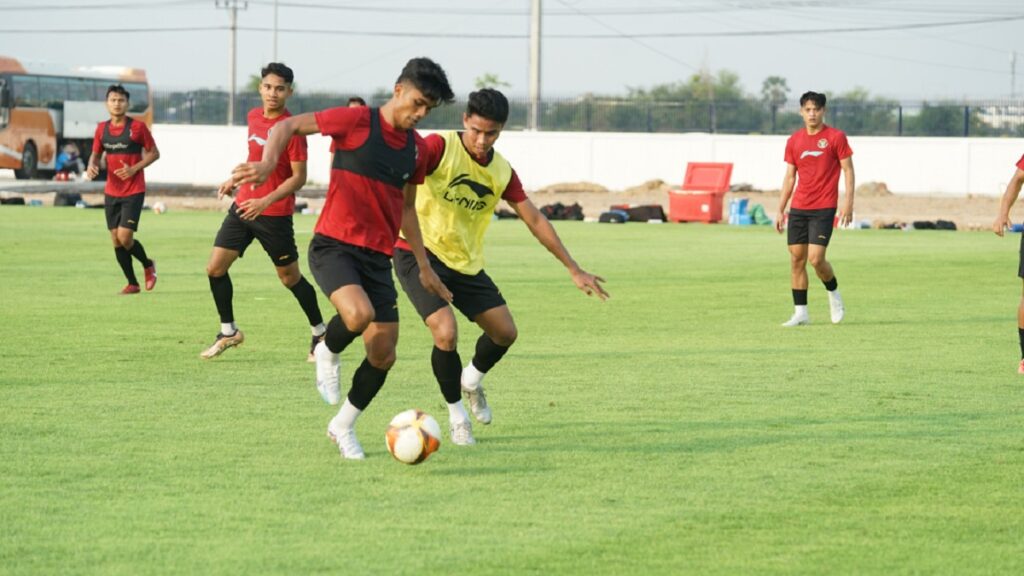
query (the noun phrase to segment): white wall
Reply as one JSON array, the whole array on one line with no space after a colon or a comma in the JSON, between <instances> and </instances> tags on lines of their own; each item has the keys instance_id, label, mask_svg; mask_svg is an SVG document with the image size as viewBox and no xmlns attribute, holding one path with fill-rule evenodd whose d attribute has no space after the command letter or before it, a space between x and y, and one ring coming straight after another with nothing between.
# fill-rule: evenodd
<instances>
[{"instance_id":1,"label":"white wall","mask_svg":"<svg viewBox=\"0 0 1024 576\"><path fill-rule=\"evenodd\" d=\"M784 172L783 153L786 136L680 134L526 132L504 132L496 146L510 160L528 190L563 182L588 181L617 191L657 178L673 184L682 182L687 162L734 162L733 183L748 183L759 189L778 189ZM895 194L1001 194L1024 150L1024 139L970 138L851 137L857 182L884 181ZM161 152L161 160L147 169L147 180L155 182L187 182L212 185L227 179L233 166L246 158L246 127L155 125L152 130ZM319 135L309 137L309 181L324 184L329 180L329 140Z\"/></svg>"}]
</instances>

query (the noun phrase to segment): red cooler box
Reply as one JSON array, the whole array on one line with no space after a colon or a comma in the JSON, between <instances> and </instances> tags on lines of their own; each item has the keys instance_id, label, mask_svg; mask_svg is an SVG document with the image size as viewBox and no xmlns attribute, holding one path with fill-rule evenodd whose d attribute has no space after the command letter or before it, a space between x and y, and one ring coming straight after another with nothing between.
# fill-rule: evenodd
<instances>
[{"instance_id":1,"label":"red cooler box","mask_svg":"<svg viewBox=\"0 0 1024 576\"><path fill-rule=\"evenodd\" d=\"M733 163L702 163L692 162L687 164L686 172L682 189L669 190L669 220L676 222L720 222L723 218L723 201L725 193L729 191Z\"/></svg>"}]
</instances>

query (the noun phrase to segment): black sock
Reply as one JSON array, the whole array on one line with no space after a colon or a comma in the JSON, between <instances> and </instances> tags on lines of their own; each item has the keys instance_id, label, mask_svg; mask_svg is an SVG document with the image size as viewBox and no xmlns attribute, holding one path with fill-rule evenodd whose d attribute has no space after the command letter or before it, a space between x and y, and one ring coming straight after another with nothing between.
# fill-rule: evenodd
<instances>
[{"instance_id":1,"label":"black sock","mask_svg":"<svg viewBox=\"0 0 1024 576\"><path fill-rule=\"evenodd\" d=\"M356 370L353 376L352 385L347 397L351 404L359 410L365 410L384 384L388 371L379 369L371 365L366 358Z\"/></svg>"},{"instance_id":2,"label":"black sock","mask_svg":"<svg viewBox=\"0 0 1024 576\"><path fill-rule=\"evenodd\" d=\"M431 361L434 374L439 384L443 396L449 405L460 400L461 388L460 382L462 369L461 359L457 350L445 351L433 346Z\"/></svg>"},{"instance_id":3,"label":"black sock","mask_svg":"<svg viewBox=\"0 0 1024 576\"><path fill-rule=\"evenodd\" d=\"M794 305L799 306L807 306L807 298L808 290L806 289L800 290L796 289L792 289L792 296Z\"/></svg>"},{"instance_id":4,"label":"black sock","mask_svg":"<svg viewBox=\"0 0 1024 576\"><path fill-rule=\"evenodd\" d=\"M301 306L308 319L310 326L317 326L323 322L322 315L317 302L316 292L312 285L301 275L299 281L289 288Z\"/></svg>"},{"instance_id":5,"label":"black sock","mask_svg":"<svg viewBox=\"0 0 1024 576\"><path fill-rule=\"evenodd\" d=\"M1019 339L1021 350L1022 359L1024 359L1024 328L1018 328L1019 335Z\"/></svg>"},{"instance_id":6,"label":"black sock","mask_svg":"<svg viewBox=\"0 0 1024 576\"><path fill-rule=\"evenodd\" d=\"M131 255L128 250L122 247L117 247L115 250L115 257L125 276L129 285L133 285L137 286L139 284L134 272Z\"/></svg>"},{"instance_id":7,"label":"black sock","mask_svg":"<svg viewBox=\"0 0 1024 576\"><path fill-rule=\"evenodd\" d=\"M328 349L335 353L341 353L360 333L350 332L337 314L328 323L324 341Z\"/></svg>"},{"instance_id":8,"label":"black sock","mask_svg":"<svg viewBox=\"0 0 1024 576\"><path fill-rule=\"evenodd\" d=\"M499 345L495 343L484 332L477 341L475 354L472 360L473 365L482 373L487 373L505 354L508 351L509 347Z\"/></svg>"},{"instance_id":9,"label":"black sock","mask_svg":"<svg viewBox=\"0 0 1024 576\"><path fill-rule=\"evenodd\" d=\"M831 292L836 290L838 287L837 279L834 275L831 280L827 281L823 281L824 286L825 286L827 291Z\"/></svg>"},{"instance_id":10,"label":"black sock","mask_svg":"<svg viewBox=\"0 0 1024 576\"><path fill-rule=\"evenodd\" d=\"M220 317L221 323L230 323L234 321L232 300L233 298L233 286L229 275L227 273L222 276L216 277L210 276L208 277L211 290Z\"/></svg>"},{"instance_id":11,"label":"black sock","mask_svg":"<svg viewBox=\"0 0 1024 576\"><path fill-rule=\"evenodd\" d=\"M144 267L148 267L152 266L152 261L148 259L145 250L142 245L138 240L135 240L131 249L129 250L130 254L140 261Z\"/></svg>"}]
</instances>

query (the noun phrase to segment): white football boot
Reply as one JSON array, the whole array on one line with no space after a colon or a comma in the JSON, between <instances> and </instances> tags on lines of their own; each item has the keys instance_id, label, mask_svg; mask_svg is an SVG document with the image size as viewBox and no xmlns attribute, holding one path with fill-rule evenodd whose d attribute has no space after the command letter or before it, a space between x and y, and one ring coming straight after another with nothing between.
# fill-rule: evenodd
<instances>
[{"instance_id":1,"label":"white football boot","mask_svg":"<svg viewBox=\"0 0 1024 576\"><path fill-rule=\"evenodd\" d=\"M792 327L804 325L810 325L809 315L805 310L803 311L794 312L793 316L787 321L781 324L781 326L786 327Z\"/></svg>"},{"instance_id":2,"label":"white football boot","mask_svg":"<svg viewBox=\"0 0 1024 576\"><path fill-rule=\"evenodd\" d=\"M340 355L334 353L327 348L325 342L321 341L314 347L314 354L316 362L316 386L323 400L330 405L338 405L340 398Z\"/></svg>"},{"instance_id":3,"label":"white football boot","mask_svg":"<svg viewBox=\"0 0 1024 576\"><path fill-rule=\"evenodd\" d=\"M365 454L361 445L356 436L353 428L343 428L335 424L335 419L332 419L327 428L327 435L338 447L341 457L347 459L360 460L365 459Z\"/></svg>"},{"instance_id":4,"label":"white football boot","mask_svg":"<svg viewBox=\"0 0 1024 576\"><path fill-rule=\"evenodd\" d=\"M834 324L838 324L843 320L845 312L844 305L840 294L838 290L828 292L830 310L831 322Z\"/></svg>"},{"instance_id":5,"label":"white football boot","mask_svg":"<svg viewBox=\"0 0 1024 576\"><path fill-rule=\"evenodd\" d=\"M470 421L467 420L459 423L451 423L449 429L451 439L453 444L461 446L476 445L476 441L472 433L472 425Z\"/></svg>"}]
</instances>

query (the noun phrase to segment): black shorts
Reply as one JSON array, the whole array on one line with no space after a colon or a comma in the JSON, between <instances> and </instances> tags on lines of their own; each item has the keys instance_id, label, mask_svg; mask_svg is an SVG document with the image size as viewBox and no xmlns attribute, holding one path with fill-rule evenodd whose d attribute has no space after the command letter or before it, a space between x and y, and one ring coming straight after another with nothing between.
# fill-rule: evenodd
<instances>
[{"instance_id":1,"label":"black shorts","mask_svg":"<svg viewBox=\"0 0 1024 576\"><path fill-rule=\"evenodd\" d=\"M349 244L315 233L308 251L309 268L322 291L328 297L341 287L354 284L361 286L368 296L375 311L374 322L398 322L397 294L391 272L392 268L391 260L387 255L377 251Z\"/></svg>"},{"instance_id":2,"label":"black shorts","mask_svg":"<svg viewBox=\"0 0 1024 576\"><path fill-rule=\"evenodd\" d=\"M137 231L144 203L144 192L123 197L104 195L104 205L108 231L120 227Z\"/></svg>"},{"instance_id":3,"label":"black shorts","mask_svg":"<svg viewBox=\"0 0 1024 576\"><path fill-rule=\"evenodd\" d=\"M1024 278L1024 234L1021 234L1020 258L1019 263L1018 275L1020 278Z\"/></svg>"},{"instance_id":4,"label":"black shorts","mask_svg":"<svg viewBox=\"0 0 1024 576\"><path fill-rule=\"evenodd\" d=\"M259 216L253 221L242 220L237 214L237 204L232 204L215 238L214 246L237 251L241 257L254 238L258 240L275 266L281 267L286 266L298 260L298 253L295 241L292 216Z\"/></svg>"},{"instance_id":5,"label":"black shorts","mask_svg":"<svg viewBox=\"0 0 1024 576\"><path fill-rule=\"evenodd\" d=\"M832 233L836 211L835 207L830 209L810 210L790 209L788 220L788 245L809 244L828 246Z\"/></svg>"},{"instance_id":6,"label":"black shorts","mask_svg":"<svg viewBox=\"0 0 1024 576\"><path fill-rule=\"evenodd\" d=\"M472 321L480 313L506 304L499 290L491 278L482 270L474 275L466 275L453 270L428 251L427 255L432 268L453 295L452 305ZM438 310L448 305L446 301L426 290L419 279L419 267L413 254L409 250L396 249L394 259L396 274L402 287L419 315L425 319Z\"/></svg>"}]
</instances>

